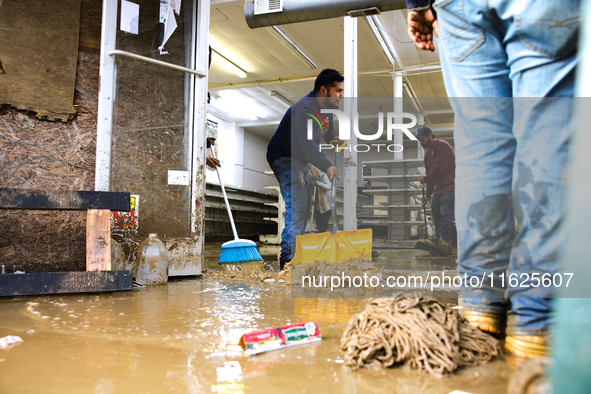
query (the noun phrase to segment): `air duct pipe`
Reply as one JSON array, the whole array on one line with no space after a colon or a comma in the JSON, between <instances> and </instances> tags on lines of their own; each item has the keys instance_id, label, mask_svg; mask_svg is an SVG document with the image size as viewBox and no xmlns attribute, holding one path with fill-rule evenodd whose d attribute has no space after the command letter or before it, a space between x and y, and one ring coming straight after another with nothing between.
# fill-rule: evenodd
<instances>
[{"instance_id":1,"label":"air duct pipe","mask_svg":"<svg viewBox=\"0 0 591 394\"><path fill-rule=\"evenodd\" d=\"M244 7L246 22L251 29L286 24L350 16L354 17L374 15L384 12L406 8L406 0L246 0Z\"/></svg>"}]
</instances>

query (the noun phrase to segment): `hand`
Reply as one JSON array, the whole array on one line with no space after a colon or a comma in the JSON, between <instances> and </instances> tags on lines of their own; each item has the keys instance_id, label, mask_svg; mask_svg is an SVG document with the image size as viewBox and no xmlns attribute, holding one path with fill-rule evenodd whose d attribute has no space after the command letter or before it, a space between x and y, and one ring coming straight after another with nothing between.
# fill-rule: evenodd
<instances>
[{"instance_id":1,"label":"hand","mask_svg":"<svg viewBox=\"0 0 591 394\"><path fill-rule=\"evenodd\" d=\"M407 29L409 37L412 39L417 48L424 50L434 51L433 36L433 31L438 38L438 22L431 9L427 9L419 11L408 11L407 18Z\"/></svg>"},{"instance_id":2,"label":"hand","mask_svg":"<svg viewBox=\"0 0 591 394\"><path fill-rule=\"evenodd\" d=\"M422 201L422 205L423 207L428 203L426 202L430 201L430 197L426 197L428 198L423 198Z\"/></svg>"},{"instance_id":3,"label":"hand","mask_svg":"<svg viewBox=\"0 0 591 394\"><path fill-rule=\"evenodd\" d=\"M418 179L421 184L425 184L426 183L425 176L419 176Z\"/></svg>"},{"instance_id":4,"label":"hand","mask_svg":"<svg viewBox=\"0 0 591 394\"><path fill-rule=\"evenodd\" d=\"M206 157L206 165L211 168L214 169L215 169L222 166L218 159L211 157L207 156L209 157Z\"/></svg>"},{"instance_id":5,"label":"hand","mask_svg":"<svg viewBox=\"0 0 591 394\"><path fill-rule=\"evenodd\" d=\"M332 166L328 168L326 172L331 182L333 181L333 178L336 174L337 180L340 179L340 175L336 167L334 166Z\"/></svg>"},{"instance_id":6,"label":"hand","mask_svg":"<svg viewBox=\"0 0 591 394\"><path fill-rule=\"evenodd\" d=\"M336 139L331 141L331 145L333 146L333 150L337 150L337 146L338 147L338 151L342 150L347 144L346 140L340 140Z\"/></svg>"}]
</instances>

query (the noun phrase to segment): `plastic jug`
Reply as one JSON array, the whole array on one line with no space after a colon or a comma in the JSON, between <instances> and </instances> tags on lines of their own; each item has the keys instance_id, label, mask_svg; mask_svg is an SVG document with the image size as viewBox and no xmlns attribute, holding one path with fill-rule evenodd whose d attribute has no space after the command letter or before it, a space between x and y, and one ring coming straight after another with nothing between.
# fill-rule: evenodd
<instances>
[{"instance_id":1,"label":"plastic jug","mask_svg":"<svg viewBox=\"0 0 591 394\"><path fill-rule=\"evenodd\" d=\"M127 269L125 266L125 254L121 245L115 240L111 237L111 270L115 271L116 270L123 270Z\"/></svg>"},{"instance_id":2,"label":"plastic jug","mask_svg":"<svg viewBox=\"0 0 591 394\"><path fill-rule=\"evenodd\" d=\"M139 246L137 254L137 268L136 281L142 284L156 284L167 283L168 277L168 267L169 263L168 259L167 250L162 241L158 238L156 233L151 233L145 241Z\"/></svg>"}]
</instances>

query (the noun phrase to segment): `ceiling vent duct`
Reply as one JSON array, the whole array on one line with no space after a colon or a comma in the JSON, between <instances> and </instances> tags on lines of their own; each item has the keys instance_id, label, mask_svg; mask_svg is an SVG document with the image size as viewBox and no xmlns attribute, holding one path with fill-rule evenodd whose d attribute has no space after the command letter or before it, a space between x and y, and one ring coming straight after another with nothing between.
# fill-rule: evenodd
<instances>
[{"instance_id":1,"label":"ceiling vent duct","mask_svg":"<svg viewBox=\"0 0 591 394\"><path fill-rule=\"evenodd\" d=\"M246 0L244 7L246 22L251 29L279 25L351 16L355 17L362 16L375 15L384 12L406 8L406 0Z\"/></svg>"},{"instance_id":2,"label":"ceiling vent duct","mask_svg":"<svg viewBox=\"0 0 591 394\"><path fill-rule=\"evenodd\" d=\"M254 15L267 14L277 12L283 12L283 0L254 0Z\"/></svg>"}]
</instances>

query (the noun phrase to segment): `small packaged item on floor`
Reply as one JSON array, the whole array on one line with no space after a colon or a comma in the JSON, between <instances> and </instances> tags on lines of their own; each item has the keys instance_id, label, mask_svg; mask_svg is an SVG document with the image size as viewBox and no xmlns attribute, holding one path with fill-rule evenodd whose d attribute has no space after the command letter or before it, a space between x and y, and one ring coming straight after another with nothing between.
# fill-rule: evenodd
<instances>
[{"instance_id":1,"label":"small packaged item on floor","mask_svg":"<svg viewBox=\"0 0 591 394\"><path fill-rule=\"evenodd\" d=\"M247 355L253 355L292 346L301 345L319 341L322 339L318 328L316 322L307 322L272 328L250 332L242 335L240 339L239 344Z\"/></svg>"}]
</instances>

